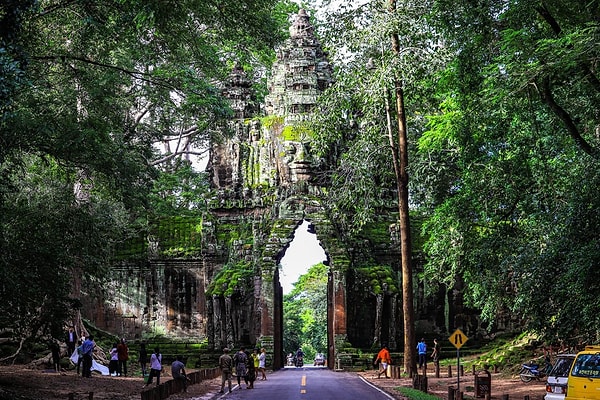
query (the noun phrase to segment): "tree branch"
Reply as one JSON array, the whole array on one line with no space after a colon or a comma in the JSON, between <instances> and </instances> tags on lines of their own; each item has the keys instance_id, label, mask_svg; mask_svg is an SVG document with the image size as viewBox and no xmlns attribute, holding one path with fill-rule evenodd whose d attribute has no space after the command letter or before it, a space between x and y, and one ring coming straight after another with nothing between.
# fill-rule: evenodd
<instances>
[{"instance_id":1,"label":"tree branch","mask_svg":"<svg viewBox=\"0 0 600 400\"><path fill-rule=\"evenodd\" d=\"M542 6L534 8L540 15L550 26L555 35L559 36L562 31L560 25L550 12L545 4L542 1ZM595 91L600 92L600 81L589 64L580 61L577 64L582 71L584 75ZM567 48L571 49L574 47L570 44Z\"/></svg>"},{"instance_id":2,"label":"tree branch","mask_svg":"<svg viewBox=\"0 0 600 400\"><path fill-rule=\"evenodd\" d=\"M22 337L19 343L19 347L17 349L13 354L6 357L0 358L0 362L3 362L12 359L14 360L20 352L26 339L23 337Z\"/></svg>"},{"instance_id":3,"label":"tree branch","mask_svg":"<svg viewBox=\"0 0 600 400\"><path fill-rule=\"evenodd\" d=\"M207 150L199 152L195 151L188 151L182 150L184 151L178 151L167 155L159 159L155 160L150 163L151 166L155 166L163 163L173 159L182 155L191 155L204 156L209 151Z\"/></svg>"},{"instance_id":4,"label":"tree branch","mask_svg":"<svg viewBox=\"0 0 600 400\"><path fill-rule=\"evenodd\" d=\"M581 135L576 125L570 116L554 99L551 89L549 77L544 77L541 85L540 96L543 102L547 104L552 111L564 124L571 137L572 137L580 148L586 153L595 157L597 152Z\"/></svg>"},{"instance_id":5,"label":"tree branch","mask_svg":"<svg viewBox=\"0 0 600 400\"><path fill-rule=\"evenodd\" d=\"M48 7L44 8L38 15L40 16L44 16L53 12L60 9L69 7L71 5L77 2L76 0L71 0L63 3L58 3Z\"/></svg>"},{"instance_id":6,"label":"tree branch","mask_svg":"<svg viewBox=\"0 0 600 400\"><path fill-rule=\"evenodd\" d=\"M108 69L111 69L119 71L136 79L172 90L178 90L174 85L165 83L159 80L151 79L152 75L147 73L126 69L115 65L107 64L92 60L87 58L74 56L68 56L64 55L60 56L54 55L56 56L34 56L30 59L37 60L44 60L59 61L63 62L67 60L79 61L84 63L93 65Z\"/></svg>"}]
</instances>

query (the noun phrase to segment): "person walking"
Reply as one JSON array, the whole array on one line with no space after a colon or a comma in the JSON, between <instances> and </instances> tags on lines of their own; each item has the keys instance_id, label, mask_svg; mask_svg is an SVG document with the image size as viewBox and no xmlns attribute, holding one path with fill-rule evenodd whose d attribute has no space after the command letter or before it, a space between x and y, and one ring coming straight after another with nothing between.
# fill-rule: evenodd
<instances>
[{"instance_id":1,"label":"person walking","mask_svg":"<svg viewBox=\"0 0 600 400\"><path fill-rule=\"evenodd\" d=\"M140 345L139 355L139 359L138 360L141 368L142 376L142 377L146 376L148 359L146 347L145 343L142 342Z\"/></svg>"},{"instance_id":2,"label":"person walking","mask_svg":"<svg viewBox=\"0 0 600 400\"><path fill-rule=\"evenodd\" d=\"M160 351L159 347L156 347L150 358L150 372L147 383L143 385L143 389L144 388L151 384L153 380L153 377L156 377L156 386L160 386L160 376L162 369L162 355Z\"/></svg>"},{"instance_id":3,"label":"person walking","mask_svg":"<svg viewBox=\"0 0 600 400\"><path fill-rule=\"evenodd\" d=\"M375 366L379 362L380 368L379 366L378 377L379 379L382 373L385 377L388 378L388 376L387 372L388 366L391 362L391 357L388 349L386 344L384 344L379 352L375 361Z\"/></svg>"},{"instance_id":4,"label":"person walking","mask_svg":"<svg viewBox=\"0 0 600 400\"><path fill-rule=\"evenodd\" d=\"M82 376L84 377L91 378L91 372L93 357L93 352L95 347L95 343L92 334L85 339L82 345L82 355L83 359L82 366Z\"/></svg>"},{"instance_id":5,"label":"person walking","mask_svg":"<svg viewBox=\"0 0 600 400\"><path fill-rule=\"evenodd\" d=\"M229 393L233 392L232 391L231 375L232 373L233 360L229 354L229 349L224 347L222 354L219 359L219 367L221 370L221 386L220 393L224 393L224 387L226 380L228 383Z\"/></svg>"},{"instance_id":6,"label":"person walking","mask_svg":"<svg viewBox=\"0 0 600 400\"><path fill-rule=\"evenodd\" d=\"M175 381L181 381L183 385L183 392L187 392L187 384L188 378L185 370L185 366L182 360L182 356L178 355L177 354L176 359L172 364L171 369L172 376Z\"/></svg>"},{"instance_id":7,"label":"person walking","mask_svg":"<svg viewBox=\"0 0 600 400\"><path fill-rule=\"evenodd\" d=\"M129 358L128 354L129 350L124 338L123 337L117 347L119 368L118 369L119 375L127 376L127 362Z\"/></svg>"},{"instance_id":8,"label":"person walking","mask_svg":"<svg viewBox=\"0 0 600 400\"><path fill-rule=\"evenodd\" d=\"M259 356L258 357L259 364L258 365L258 369L261 374L261 380L267 380L266 373L265 375L266 365L266 350L265 348L261 348L261 352Z\"/></svg>"},{"instance_id":9,"label":"person walking","mask_svg":"<svg viewBox=\"0 0 600 400\"><path fill-rule=\"evenodd\" d=\"M246 384L246 388L248 388L247 377L247 370L248 358L245 352L245 347L241 347L239 351L234 355L233 360L235 366L238 385L241 387L241 380L243 379Z\"/></svg>"},{"instance_id":10,"label":"person walking","mask_svg":"<svg viewBox=\"0 0 600 400\"><path fill-rule=\"evenodd\" d=\"M417 344L418 358L419 369L423 368L424 366L426 369L427 360L426 362L427 350L427 346L423 337L420 342Z\"/></svg>"}]
</instances>

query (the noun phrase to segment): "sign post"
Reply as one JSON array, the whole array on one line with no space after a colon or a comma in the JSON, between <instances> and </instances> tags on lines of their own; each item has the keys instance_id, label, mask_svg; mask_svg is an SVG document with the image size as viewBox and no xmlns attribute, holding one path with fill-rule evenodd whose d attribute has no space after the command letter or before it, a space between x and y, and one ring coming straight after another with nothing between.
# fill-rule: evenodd
<instances>
[{"instance_id":1,"label":"sign post","mask_svg":"<svg viewBox=\"0 0 600 400\"><path fill-rule=\"evenodd\" d=\"M449 340L452 344L457 350L457 391L461 390L460 389L460 349L468 339L466 335L459 329L456 329L456 331L450 335Z\"/></svg>"}]
</instances>

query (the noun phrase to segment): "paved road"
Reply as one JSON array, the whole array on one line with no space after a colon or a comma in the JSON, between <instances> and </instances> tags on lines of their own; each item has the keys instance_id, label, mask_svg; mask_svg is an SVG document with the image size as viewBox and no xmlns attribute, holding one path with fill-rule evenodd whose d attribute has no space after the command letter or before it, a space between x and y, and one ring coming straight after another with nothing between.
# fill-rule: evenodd
<instances>
[{"instance_id":1,"label":"paved road","mask_svg":"<svg viewBox=\"0 0 600 400\"><path fill-rule=\"evenodd\" d=\"M231 394L215 396L214 399L233 400L245 399L266 400L351 400L355 399L366 400L388 400L393 398L367 383L354 373L342 372L335 372L322 367L312 367L308 366L301 368L290 367L268 374L268 380L255 382L254 389L246 389L244 382L241 387L236 387ZM236 380L233 385L238 385Z\"/></svg>"}]
</instances>

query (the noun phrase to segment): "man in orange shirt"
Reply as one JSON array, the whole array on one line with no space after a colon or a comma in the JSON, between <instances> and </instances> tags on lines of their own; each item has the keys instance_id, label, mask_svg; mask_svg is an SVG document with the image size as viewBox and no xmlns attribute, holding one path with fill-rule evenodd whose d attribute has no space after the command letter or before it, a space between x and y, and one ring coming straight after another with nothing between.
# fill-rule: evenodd
<instances>
[{"instance_id":1,"label":"man in orange shirt","mask_svg":"<svg viewBox=\"0 0 600 400\"><path fill-rule=\"evenodd\" d=\"M388 366L391 362L391 359L389 351L387 347L388 346L384 344L382 349L379 352L375 361L375 364L380 363L380 367L378 375L379 379L382 373L385 377L388 378L387 371Z\"/></svg>"}]
</instances>

